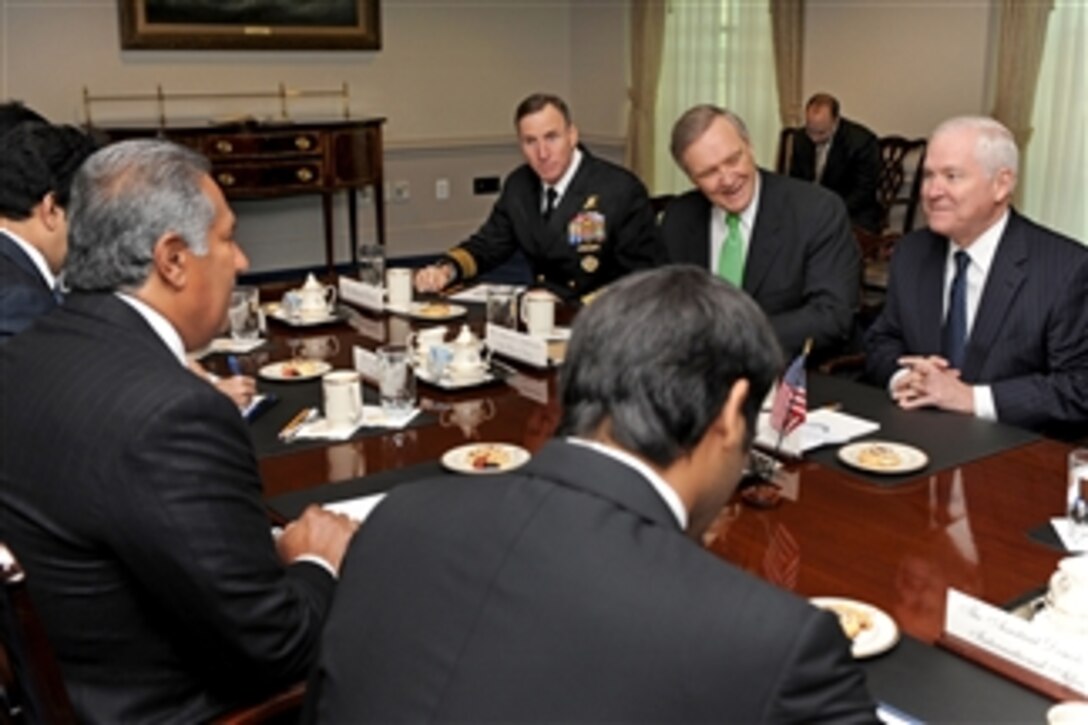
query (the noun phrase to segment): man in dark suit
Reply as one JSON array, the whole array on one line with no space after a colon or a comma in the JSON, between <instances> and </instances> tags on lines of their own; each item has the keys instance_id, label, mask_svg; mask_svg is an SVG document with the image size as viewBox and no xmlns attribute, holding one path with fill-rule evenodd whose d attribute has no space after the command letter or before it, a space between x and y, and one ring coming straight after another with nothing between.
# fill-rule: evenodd
<instances>
[{"instance_id":1,"label":"man in dark suit","mask_svg":"<svg viewBox=\"0 0 1088 725\"><path fill-rule=\"evenodd\" d=\"M818 355L840 350L852 338L859 283L859 254L842 201L832 193L813 185L757 169L744 122L730 111L705 104L687 111L674 125L671 149L674 158L698 187L674 200L666 210L661 229L670 262L696 264L729 280L749 293L767 313L785 352L797 355L810 337Z\"/></svg>"},{"instance_id":2,"label":"man in dark suit","mask_svg":"<svg viewBox=\"0 0 1088 725\"><path fill-rule=\"evenodd\" d=\"M1081 435L1088 429L1088 251L1080 244L1033 223L1009 207L1017 176L1018 152L1010 132L992 118L960 117L942 123L931 136L924 165L922 198L929 228L915 231L898 242L890 265L888 294L884 310L866 334L866 371L877 384L886 385L903 408L937 407L1061 435Z\"/></svg>"},{"instance_id":3,"label":"man in dark suit","mask_svg":"<svg viewBox=\"0 0 1088 725\"><path fill-rule=\"evenodd\" d=\"M185 369L184 351L203 347L224 325L234 277L247 263L233 238L234 218L203 157L162 141L142 140L111 145L89 157L72 184L70 246L65 275L73 291L66 302L0 348L0 535L25 566L30 594L42 619L81 722L198 722L303 678L309 669L340 560L354 528L348 520L314 508L274 539L261 501L261 485L248 432L236 408L207 382Z\"/></svg>"},{"instance_id":4,"label":"man in dark suit","mask_svg":"<svg viewBox=\"0 0 1088 725\"><path fill-rule=\"evenodd\" d=\"M691 266L671 266L631 275L610 286L577 318L561 382L563 436L548 443L523 469L483 479L452 475L395 489L374 511L348 552L310 690L309 714L321 722L453 721L632 722L875 722L873 705L835 617L715 557L697 542L733 492L745 463L759 405L781 365L781 356L767 321L750 299L719 279Z\"/></svg>"},{"instance_id":5,"label":"man in dark suit","mask_svg":"<svg viewBox=\"0 0 1088 725\"><path fill-rule=\"evenodd\" d=\"M794 134L792 154L788 174L793 177L816 182L836 193L843 199L852 223L871 232L880 232L880 210L876 195L880 166L880 155L876 135L864 126L840 116L839 100L826 93L817 93L807 101L805 127Z\"/></svg>"},{"instance_id":6,"label":"man in dark suit","mask_svg":"<svg viewBox=\"0 0 1088 725\"><path fill-rule=\"evenodd\" d=\"M520 248L532 268L534 284L547 288L566 300L581 299L629 271L657 266L665 259L655 232L654 218L644 186L632 173L592 155L578 143L578 132L565 102L556 96L536 93L520 103L514 115L520 147L527 162L507 177L501 194L485 224L466 241L448 251L442 260L416 273L415 288L425 292L437 291L455 282L466 282L508 260Z\"/></svg>"},{"instance_id":7,"label":"man in dark suit","mask_svg":"<svg viewBox=\"0 0 1088 725\"><path fill-rule=\"evenodd\" d=\"M0 343L29 326L33 320L55 307L60 296L56 280L67 252L67 219L65 211L72 177L81 163L96 148L90 138L77 129L33 121L19 124L0 137L0 236Z\"/></svg>"}]
</instances>

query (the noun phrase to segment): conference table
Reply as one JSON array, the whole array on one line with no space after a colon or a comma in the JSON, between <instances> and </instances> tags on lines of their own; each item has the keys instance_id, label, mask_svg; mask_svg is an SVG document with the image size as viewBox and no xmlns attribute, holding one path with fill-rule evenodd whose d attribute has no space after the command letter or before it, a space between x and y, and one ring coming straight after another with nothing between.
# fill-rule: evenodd
<instances>
[{"instance_id":1,"label":"conference table","mask_svg":"<svg viewBox=\"0 0 1088 725\"><path fill-rule=\"evenodd\" d=\"M991 670L995 663L982 657L976 663L942 646L946 589L951 587L996 606L1008 607L1040 591L1064 553L1045 524L1064 509L1066 456L1071 446L1015 428L939 411L901 411L878 389L844 379L809 373L809 406L837 405L847 412L881 423L875 436L918 446L930 456L922 470L902 476L873 476L840 463L832 446L786 463L775 475L783 496L769 509L748 504L739 494L725 507L703 537L702 545L724 560L803 597L834 596L866 601L889 613L898 625L902 638L890 651L864 661L871 688L878 700L923 721L1041 722L1050 703L1046 683L1022 678L1033 690ZM278 400L250 424L271 514L289 520L307 507L376 493L444 472L439 460L446 450L475 441L514 443L535 452L553 435L560 417L556 369L539 370L510 361L492 383L454 393L418 383L419 416L403 430L361 429L349 441L279 441L276 433L303 407L321 404L321 380L294 382L259 381L260 389ZM255 372L265 364L316 350L336 368L352 368L352 349L403 341L409 330L434 323L340 306L341 319L328 326L297 328L270 321L266 345L238 359L244 371ZM482 305L469 305L467 318L445 322L452 337L462 323L481 329ZM212 369L226 372L221 355L205 360ZM373 385L365 386L368 403L378 398Z\"/></svg>"}]
</instances>

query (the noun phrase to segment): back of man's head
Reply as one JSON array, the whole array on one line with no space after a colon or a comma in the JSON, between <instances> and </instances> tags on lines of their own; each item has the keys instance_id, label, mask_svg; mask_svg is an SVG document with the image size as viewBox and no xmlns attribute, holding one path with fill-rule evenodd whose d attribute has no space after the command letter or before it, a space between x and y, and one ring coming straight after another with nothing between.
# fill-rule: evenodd
<instances>
[{"instance_id":1,"label":"back of man's head","mask_svg":"<svg viewBox=\"0 0 1088 725\"><path fill-rule=\"evenodd\" d=\"M177 233L195 254L202 255L207 252L207 236L215 211L212 201L205 194L200 182L210 169L207 160L189 149L161 140L139 139L119 142L99 150L86 161L74 178L69 213L69 253L66 265L66 279L71 290L90 291L135 290L149 278L156 242L167 232Z\"/></svg>"},{"instance_id":2,"label":"back of man's head","mask_svg":"<svg viewBox=\"0 0 1088 725\"><path fill-rule=\"evenodd\" d=\"M624 277L610 287L577 317L561 377L561 395L564 409L560 434L591 437L607 422L609 436L621 447L659 466L666 468L698 444L724 405L735 381L748 379L750 386L744 410L749 436L753 434L758 408L783 364L779 344L765 315L745 293L696 266L669 266Z\"/></svg>"},{"instance_id":3,"label":"back of man's head","mask_svg":"<svg viewBox=\"0 0 1088 725\"><path fill-rule=\"evenodd\" d=\"M21 124L0 137L0 159L4 160L0 168L0 216L13 220L26 220L46 195L52 193L55 201L61 208L67 208L72 179L80 165L96 149L93 140L86 134L73 126L58 126L34 121Z\"/></svg>"},{"instance_id":4,"label":"back of man's head","mask_svg":"<svg viewBox=\"0 0 1088 725\"><path fill-rule=\"evenodd\" d=\"M18 101L7 101L0 104L0 136L2 136L22 123L29 122L48 123L47 119Z\"/></svg>"}]
</instances>

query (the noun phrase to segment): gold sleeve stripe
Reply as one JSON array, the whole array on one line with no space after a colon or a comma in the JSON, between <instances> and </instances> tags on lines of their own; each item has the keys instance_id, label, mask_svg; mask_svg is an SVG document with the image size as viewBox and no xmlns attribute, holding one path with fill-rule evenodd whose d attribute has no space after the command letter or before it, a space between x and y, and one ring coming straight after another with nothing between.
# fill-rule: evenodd
<instances>
[{"instance_id":1,"label":"gold sleeve stripe","mask_svg":"<svg viewBox=\"0 0 1088 725\"><path fill-rule=\"evenodd\" d=\"M463 280L471 279L477 275L477 265L473 256L464 249L459 246L448 251L447 254L458 266Z\"/></svg>"}]
</instances>

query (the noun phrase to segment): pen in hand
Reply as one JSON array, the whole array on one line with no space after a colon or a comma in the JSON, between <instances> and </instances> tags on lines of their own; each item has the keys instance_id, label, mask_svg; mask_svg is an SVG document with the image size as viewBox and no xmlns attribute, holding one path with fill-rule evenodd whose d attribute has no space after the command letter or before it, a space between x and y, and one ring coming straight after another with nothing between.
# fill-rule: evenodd
<instances>
[{"instance_id":1,"label":"pen in hand","mask_svg":"<svg viewBox=\"0 0 1088 725\"><path fill-rule=\"evenodd\" d=\"M233 355L229 355L227 358L227 363L230 371L233 376L241 376L243 373L240 362L237 357Z\"/></svg>"}]
</instances>

